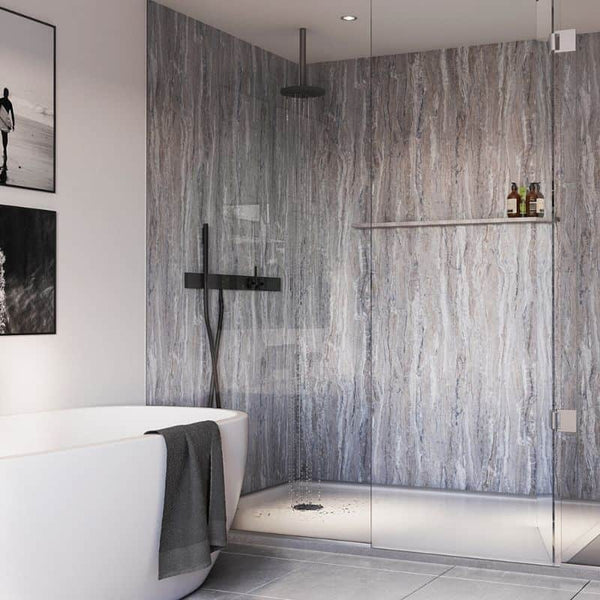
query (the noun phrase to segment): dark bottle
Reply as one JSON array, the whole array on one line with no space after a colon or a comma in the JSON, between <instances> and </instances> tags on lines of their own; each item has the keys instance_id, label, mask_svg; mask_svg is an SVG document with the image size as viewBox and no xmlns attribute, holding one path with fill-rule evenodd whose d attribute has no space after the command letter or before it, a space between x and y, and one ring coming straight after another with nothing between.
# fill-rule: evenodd
<instances>
[{"instance_id":1,"label":"dark bottle","mask_svg":"<svg viewBox=\"0 0 600 600\"><path fill-rule=\"evenodd\" d=\"M545 198L541 191L540 186L541 188L541 183L536 181L535 185L535 189L537 197L536 214L537 217L542 218L545 216Z\"/></svg>"},{"instance_id":2,"label":"dark bottle","mask_svg":"<svg viewBox=\"0 0 600 600\"><path fill-rule=\"evenodd\" d=\"M506 208L507 218L514 218L519 216L519 206L521 198L518 192L518 188L517 184L513 182L511 185L511 191L507 197Z\"/></svg>"},{"instance_id":3,"label":"dark bottle","mask_svg":"<svg viewBox=\"0 0 600 600\"><path fill-rule=\"evenodd\" d=\"M531 183L528 190L526 197L526 211L527 217L537 217L537 196L535 187L535 183Z\"/></svg>"}]
</instances>

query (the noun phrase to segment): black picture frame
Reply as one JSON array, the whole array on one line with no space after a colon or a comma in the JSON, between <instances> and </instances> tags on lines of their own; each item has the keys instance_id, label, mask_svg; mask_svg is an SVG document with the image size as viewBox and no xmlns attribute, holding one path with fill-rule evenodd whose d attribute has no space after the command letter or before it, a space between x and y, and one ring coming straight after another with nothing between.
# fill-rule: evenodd
<instances>
[{"instance_id":1,"label":"black picture frame","mask_svg":"<svg viewBox=\"0 0 600 600\"><path fill-rule=\"evenodd\" d=\"M55 335L57 330L57 211L29 208L0 204L0 263L4 256L7 262L0 264L0 339L4 337L30 335ZM1 292L8 292L8 300L4 303L7 310L9 320L8 332L2 325L3 310ZM30 313L41 306L47 309L47 313L40 318L29 319ZM21 291L11 300L10 295L11 291L10 286L16 282ZM15 274L10 267L10 255L17 256ZM17 319L10 324L11 314L28 314L26 318ZM30 323L44 321L44 327L35 328ZM3 270L5 277L4 288L1 281ZM9 257L5 256L6 248L10 248ZM18 303L27 307L26 311L22 310ZM50 293L47 286L51 286ZM48 308L44 303L50 304Z\"/></svg>"},{"instance_id":2,"label":"black picture frame","mask_svg":"<svg viewBox=\"0 0 600 600\"><path fill-rule=\"evenodd\" d=\"M56 177L57 173L56 162L56 98L56 26L52 24L8 8L0 7L0 19L6 14L22 18L40 25L51 29L52 33L52 46L51 50L52 56L52 100L53 104L52 125L52 185L47 188L30 185L23 185L10 182L10 178L4 183L0 183L0 187L23 189L56 194ZM4 86L0 81L0 96ZM0 146L0 157L1 159L2 150Z\"/></svg>"}]
</instances>

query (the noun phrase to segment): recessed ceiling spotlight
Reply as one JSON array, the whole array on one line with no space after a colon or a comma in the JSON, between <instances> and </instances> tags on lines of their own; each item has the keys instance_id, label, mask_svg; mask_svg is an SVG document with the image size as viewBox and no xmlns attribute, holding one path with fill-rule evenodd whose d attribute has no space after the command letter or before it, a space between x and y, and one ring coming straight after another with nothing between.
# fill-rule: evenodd
<instances>
[{"instance_id":1,"label":"recessed ceiling spotlight","mask_svg":"<svg viewBox=\"0 0 600 600\"><path fill-rule=\"evenodd\" d=\"M353 15L343 15L345 16L341 16L341 20L349 22L356 21L357 19L357 17Z\"/></svg>"}]
</instances>

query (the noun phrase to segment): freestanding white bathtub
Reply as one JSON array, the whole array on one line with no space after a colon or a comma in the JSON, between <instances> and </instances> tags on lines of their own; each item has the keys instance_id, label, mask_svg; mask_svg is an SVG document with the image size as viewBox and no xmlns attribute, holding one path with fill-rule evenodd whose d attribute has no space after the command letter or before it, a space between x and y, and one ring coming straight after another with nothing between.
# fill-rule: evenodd
<instances>
[{"instance_id":1,"label":"freestanding white bathtub","mask_svg":"<svg viewBox=\"0 0 600 600\"><path fill-rule=\"evenodd\" d=\"M162 436L143 436L144 431L205 420L218 422L222 438L228 527L233 520L242 485L247 449L247 415L241 412L203 408L141 407L89 408L0 417L0 600L175 600L183 597L201 585L210 569L158 581L158 558L166 463L166 448Z\"/></svg>"}]
</instances>

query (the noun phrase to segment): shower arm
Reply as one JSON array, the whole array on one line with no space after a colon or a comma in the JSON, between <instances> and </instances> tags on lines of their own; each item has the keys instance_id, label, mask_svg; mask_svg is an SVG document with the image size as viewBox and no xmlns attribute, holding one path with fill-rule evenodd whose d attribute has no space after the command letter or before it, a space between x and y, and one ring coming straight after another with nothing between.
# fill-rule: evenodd
<instances>
[{"instance_id":1,"label":"shower arm","mask_svg":"<svg viewBox=\"0 0 600 600\"><path fill-rule=\"evenodd\" d=\"M308 85L307 81L308 77L307 68L307 28L299 28L299 50L298 73L298 84L281 88L280 92L283 96L295 98L317 98L325 95L325 89L317 86Z\"/></svg>"},{"instance_id":2,"label":"shower arm","mask_svg":"<svg viewBox=\"0 0 600 600\"><path fill-rule=\"evenodd\" d=\"M299 86L306 86L307 82L307 76L306 53L306 36L307 32L306 28L300 28L299 33Z\"/></svg>"}]
</instances>

